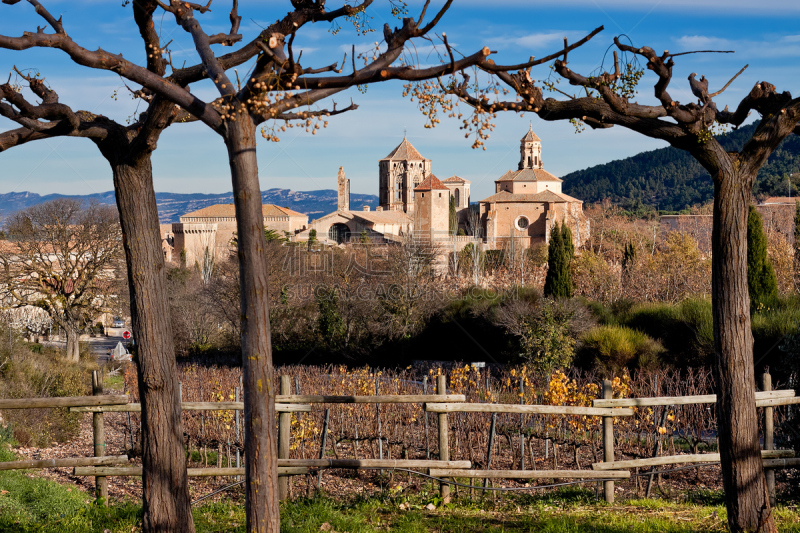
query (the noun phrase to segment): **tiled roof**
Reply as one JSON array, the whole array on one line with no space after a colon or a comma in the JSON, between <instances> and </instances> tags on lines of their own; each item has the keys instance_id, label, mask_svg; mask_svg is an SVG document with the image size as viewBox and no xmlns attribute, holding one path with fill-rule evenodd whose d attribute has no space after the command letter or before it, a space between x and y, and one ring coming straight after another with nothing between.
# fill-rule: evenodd
<instances>
[{"instance_id":1,"label":"tiled roof","mask_svg":"<svg viewBox=\"0 0 800 533\"><path fill-rule=\"evenodd\" d=\"M416 191L439 190L449 190L434 174L430 174L427 178L418 185L414 190Z\"/></svg>"},{"instance_id":2,"label":"tiled roof","mask_svg":"<svg viewBox=\"0 0 800 533\"><path fill-rule=\"evenodd\" d=\"M469 181L462 178L458 176L455 175L450 177L443 181L443 183L470 183Z\"/></svg>"},{"instance_id":3,"label":"tiled roof","mask_svg":"<svg viewBox=\"0 0 800 533\"><path fill-rule=\"evenodd\" d=\"M541 139L534 133L532 129L532 125L531 124L529 131L521 140L522 141L530 141L541 142Z\"/></svg>"},{"instance_id":4,"label":"tiled roof","mask_svg":"<svg viewBox=\"0 0 800 533\"><path fill-rule=\"evenodd\" d=\"M353 211L349 212L355 217L377 224L407 224L411 222L411 218L403 211L389 210L387 211Z\"/></svg>"},{"instance_id":5,"label":"tiled roof","mask_svg":"<svg viewBox=\"0 0 800 533\"><path fill-rule=\"evenodd\" d=\"M582 201L562 193L557 193L548 190L535 194L514 194L507 191L501 191L479 202L483 203L508 202L525 202L540 203L551 202L555 203L576 202L582 203Z\"/></svg>"},{"instance_id":6,"label":"tiled roof","mask_svg":"<svg viewBox=\"0 0 800 533\"><path fill-rule=\"evenodd\" d=\"M550 181L561 182L562 180L545 170L536 168L538 169L533 169L511 170L507 172L496 181Z\"/></svg>"},{"instance_id":7,"label":"tiled roof","mask_svg":"<svg viewBox=\"0 0 800 533\"><path fill-rule=\"evenodd\" d=\"M234 204L216 204L181 216L180 218L235 218L235 208ZM271 204L264 204L262 207L263 216L267 217L284 216L299 216L303 217L307 215L297 212L285 207L281 207Z\"/></svg>"},{"instance_id":8,"label":"tiled roof","mask_svg":"<svg viewBox=\"0 0 800 533\"><path fill-rule=\"evenodd\" d=\"M426 160L405 137L402 142L388 155L381 160Z\"/></svg>"},{"instance_id":9,"label":"tiled roof","mask_svg":"<svg viewBox=\"0 0 800 533\"><path fill-rule=\"evenodd\" d=\"M769 197L764 200L760 205L777 204L786 204L795 205L800 198L790 197Z\"/></svg>"}]
</instances>

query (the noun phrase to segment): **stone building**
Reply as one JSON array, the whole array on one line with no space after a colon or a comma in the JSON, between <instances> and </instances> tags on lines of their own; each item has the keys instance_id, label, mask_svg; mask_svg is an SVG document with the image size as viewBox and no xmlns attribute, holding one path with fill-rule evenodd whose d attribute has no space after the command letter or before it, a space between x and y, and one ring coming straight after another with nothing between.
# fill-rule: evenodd
<instances>
[{"instance_id":1,"label":"stone building","mask_svg":"<svg viewBox=\"0 0 800 533\"><path fill-rule=\"evenodd\" d=\"M442 183L435 175L431 174L414 189L415 197L414 222L414 234L419 238L434 240L440 237L449 238L449 208L451 189Z\"/></svg>"},{"instance_id":2,"label":"stone building","mask_svg":"<svg viewBox=\"0 0 800 533\"><path fill-rule=\"evenodd\" d=\"M566 223L571 227L577 248L589 237L589 223L583 212L582 202L561 192L562 180L543 169L541 139L531 130L521 139L519 169L508 171L495 182L495 194L479 202L479 206L471 206L470 182L456 175L442 181L431 173L431 160L424 157L406 138L386 157L379 161L379 207L373 212L366 206L361 210L350 209L350 184L340 166L337 181L338 198L336 211L311 222L309 229L298 234L297 240L308 240L310 229L315 229L319 242L341 244L355 237L367 236L373 242L394 242L412 233L425 238L452 242L457 250L478 239L489 248L502 248L509 238L514 238L517 245L528 247L538 242L548 242L550 230L555 222ZM455 204L458 227L467 235L452 235L450 228L450 198Z\"/></svg>"},{"instance_id":3,"label":"stone building","mask_svg":"<svg viewBox=\"0 0 800 533\"><path fill-rule=\"evenodd\" d=\"M231 242L237 229L234 204L217 204L181 216L178 223L172 223L172 232L173 260L185 260L187 264L192 264L202 256L206 248L213 251L215 257L223 257L229 253ZM282 235L287 234L292 238L308 226L308 216L290 209L270 204L262 205L264 226Z\"/></svg>"},{"instance_id":4,"label":"stone building","mask_svg":"<svg viewBox=\"0 0 800 533\"><path fill-rule=\"evenodd\" d=\"M431 160L423 157L404 136L403 141L388 155L379 161L379 205L383 210L392 211L401 211L405 213L412 213L414 208L414 189L431 173Z\"/></svg>"},{"instance_id":5,"label":"stone building","mask_svg":"<svg viewBox=\"0 0 800 533\"><path fill-rule=\"evenodd\" d=\"M529 247L534 244L549 242L550 230L556 222L560 224L566 223L571 229L575 246L580 247L589 237L589 222L583 213L583 202L562 192L562 180L543 169L541 140L531 129L520 141L520 160L516 171L510 170L495 181L496 194L479 201L479 215L485 241L491 247L502 247L510 238L523 247Z\"/></svg>"}]
</instances>

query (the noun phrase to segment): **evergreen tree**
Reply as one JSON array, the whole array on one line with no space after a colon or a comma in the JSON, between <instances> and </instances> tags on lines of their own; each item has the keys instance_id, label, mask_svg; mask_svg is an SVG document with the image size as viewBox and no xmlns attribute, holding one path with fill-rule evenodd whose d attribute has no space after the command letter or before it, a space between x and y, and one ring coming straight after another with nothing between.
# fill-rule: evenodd
<instances>
[{"instance_id":1,"label":"evergreen tree","mask_svg":"<svg viewBox=\"0 0 800 533\"><path fill-rule=\"evenodd\" d=\"M636 254L636 249L630 241L625 247L622 262L622 269L623 275L626 275L633 264L635 260Z\"/></svg>"},{"instance_id":2,"label":"evergreen tree","mask_svg":"<svg viewBox=\"0 0 800 533\"><path fill-rule=\"evenodd\" d=\"M747 234L748 287L751 303L751 310L755 310L762 306L770 306L778 297L776 274L772 265L767 256L767 242L763 230L762 218L754 206L750 206L748 219Z\"/></svg>"},{"instance_id":3,"label":"evergreen tree","mask_svg":"<svg viewBox=\"0 0 800 533\"><path fill-rule=\"evenodd\" d=\"M797 260L798 252L800 252L800 201L796 201L796 208L794 220L795 226L794 234L795 240L795 256Z\"/></svg>"},{"instance_id":4,"label":"evergreen tree","mask_svg":"<svg viewBox=\"0 0 800 533\"><path fill-rule=\"evenodd\" d=\"M572 233L570 228L564 220L561 227L562 235L562 242L564 258L564 271L563 275L564 279L563 283L566 289L565 297L571 298L573 294L572 271L571 267L575 252L575 250Z\"/></svg>"},{"instance_id":5,"label":"evergreen tree","mask_svg":"<svg viewBox=\"0 0 800 533\"><path fill-rule=\"evenodd\" d=\"M572 295L572 290L570 266L571 257L570 253L574 248L571 242L571 234L568 227L565 233L556 222L551 230L548 252L548 269L544 287L544 295L548 297L559 298L570 298ZM569 235L570 239L569 245L566 245L564 240L565 234Z\"/></svg>"},{"instance_id":6,"label":"evergreen tree","mask_svg":"<svg viewBox=\"0 0 800 533\"><path fill-rule=\"evenodd\" d=\"M454 196L450 194L449 203L449 231L451 235L455 235L458 228L457 216L455 200Z\"/></svg>"}]
</instances>

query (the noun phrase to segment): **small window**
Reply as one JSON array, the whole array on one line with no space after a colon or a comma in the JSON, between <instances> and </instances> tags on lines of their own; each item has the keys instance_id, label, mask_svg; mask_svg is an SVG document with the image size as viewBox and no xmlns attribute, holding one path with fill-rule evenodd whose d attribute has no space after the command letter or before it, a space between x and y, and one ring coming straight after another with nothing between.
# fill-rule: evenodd
<instances>
[{"instance_id":1,"label":"small window","mask_svg":"<svg viewBox=\"0 0 800 533\"><path fill-rule=\"evenodd\" d=\"M440 199L442 197L442 193L440 191L439 195Z\"/></svg>"},{"instance_id":2,"label":"small window","mask_svg":"<svg viewBox=\"0 0 800 533\"><path fill-rule=\"evenodd\" d=\"M424 193L421 193L421 196L424 197Z\"/></svg>"},{"instance_id":3,"label":"small window","mask_svg":"<svg viewBox=\"0 0 800 533\"><path fill-rule=\"evenodd\" d=\"M527 229L530 223L527 217L523 216L519 216L515 221L515 227L519 230L523 230Z\"/></svg>"}]
</instances>

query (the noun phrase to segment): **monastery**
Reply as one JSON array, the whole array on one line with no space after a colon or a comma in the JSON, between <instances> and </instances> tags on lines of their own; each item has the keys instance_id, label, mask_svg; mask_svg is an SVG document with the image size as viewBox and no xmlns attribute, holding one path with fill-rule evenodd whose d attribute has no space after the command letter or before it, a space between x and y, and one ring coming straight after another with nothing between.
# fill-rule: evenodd
<instances>
[{"instance_id":1,"label":"monastery","mask_svg":"<svg viewBox=\"0 0 800 533\"><path fill-rule=\"evenodd\" d=\"M460 243L458 249L475 240L488 249L501 248L511 239L526 248L540 242L547 243L553 223L567 223L571 228L576 248L589 238L589 222L583 213L583 202L562 193L562 180L543 169L541 140L531 128L520 141L520 158L517 170L510 170L495 181L495 194L471 206L470 182L455 175L441 181L431 171L431 160L422 156L406 138L388 155L379 161L379 206L373 212L368 205L359 210L350 209L349 182L340 166L338 178L338 207L336 211L311 222L309 229L298 234L296 240L307 241L310 228L316 230L318 240L331 244L339 244L366 234L371 240L398 241L410 235L419 238ZM452 197L456 209L457 227L455 236L450 227L450 201Z\"/></svg>"},{"instance_id":2,"label":"monastery","mask_svg":"<svg viewBox=\"0 0 800 533\"><path fill-rule=\"evenodd\" d=\"M452 244L459 250L470 243L480 244L484 249L503 248L512 238L515 245L527 248L538 243L547 243L554 223L565 223L571 228L575 246L581 246L589 237L589 222L583 212L583 202L562 193L562 180L543 169L542 141L531 128L520 141L520 158L517 170L508 171L495 181L495 194L471 205L470 182L456 175L440 181L432 172L431 160L424 157L406 138L378 164L379 205L373 212L368 205L358 209L350 209L350 184L341 166L338 173L338 210L309 223L307 216L287 208L273 205L263 205L265 227L287 235L292 242L309 241L311 230L316 230L316 239L323 244L338 245L367 236L371 242L399 242L410 237ZM165 247L165 254L175 255L183 253L188 264L194 262L206 247L215 250L217 255L227 252L236 229L234 204L219 204L183 215L178 223L172 225L172 239ZM457 228L450 228L450 207L451 197L455 206Z\"/></svg>"}]
</instances>

